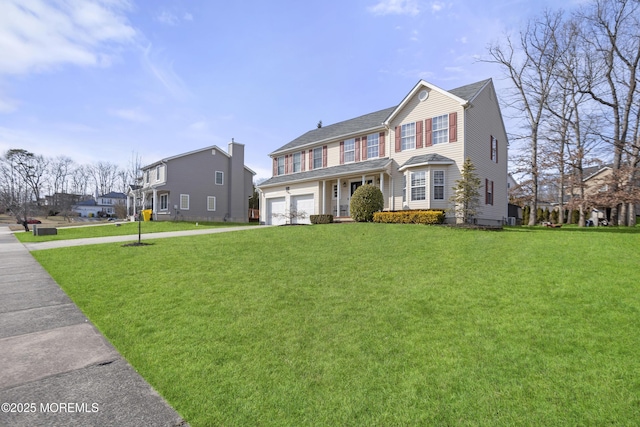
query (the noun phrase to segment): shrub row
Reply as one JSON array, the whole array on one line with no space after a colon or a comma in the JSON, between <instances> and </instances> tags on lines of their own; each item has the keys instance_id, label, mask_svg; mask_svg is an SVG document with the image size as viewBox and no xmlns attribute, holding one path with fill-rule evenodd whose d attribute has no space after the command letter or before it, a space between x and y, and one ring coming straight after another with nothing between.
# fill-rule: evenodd
<instances>
[{"instance_id":1,"label":"shrub row","mask_svg":"<svg viewBox=\"0 0 640 427\"><path fill-rule=\"evenodd\" d=\"M374 213L372 221L379 223L401 223L405 224L409 223L414 224L443 224L445 220L445 212L442 210L405 210L401 211L381 212Z\"/></svg>"},{"instance_id":2,"label":"shrub row","mask_svg":"<svg viewBox=\"0 0 640 427\"><path fill-rule=\"evenodd\" d=\"M310 222L313 224L324 224L333 223L333 215L327 214L322 214L318 215L310 215Z\"/></svg>"}]
</instances>

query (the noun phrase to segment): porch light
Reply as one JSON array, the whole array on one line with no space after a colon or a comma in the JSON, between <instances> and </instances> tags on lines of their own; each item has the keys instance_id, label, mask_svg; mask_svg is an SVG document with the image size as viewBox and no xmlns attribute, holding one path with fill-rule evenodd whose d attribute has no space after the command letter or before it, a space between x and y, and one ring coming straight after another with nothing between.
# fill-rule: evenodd
<instances>
[{"instance_id":1,"label":"porch light","mask_svg":"<svg viewBox=\"0 0 640 427\"><path fill-rule=\"evenodd\" d=\"M347 185L347 183L345 182L343 182L343 187L346 187Z\"/></svg>"}]
</instances>

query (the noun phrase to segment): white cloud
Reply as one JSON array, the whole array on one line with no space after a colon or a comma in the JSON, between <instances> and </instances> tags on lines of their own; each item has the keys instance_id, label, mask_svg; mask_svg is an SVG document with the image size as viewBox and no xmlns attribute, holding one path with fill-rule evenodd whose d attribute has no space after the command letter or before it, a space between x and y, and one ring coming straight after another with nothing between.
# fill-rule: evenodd
<instances>
[{"instance_id":1,"label":"white cloud","mask_svg":"<svg viewBox=\"0 0 640 427\"><path fill-rule=\"evenodd\" d=\"M126 0L71 0L63 2L53 2L41 0L5 0L0 3L0 74L20 74L48 70L66 64L86 66L104 66L110 64L116 47L135 41L138 32L127 22L125 13L130 7Z\"/></svg>"},{"instance_id":2,"label":"white cloud","mask_svg":"<svg viewBox=\"0 0 640 427\"><path fill-rule=\"evenodd\" d=\"M15 101L8 99L4 99L0 98L0 113L7 114L5 113L10 113L16 110L17 108Z\"/></svg>"},{"instance_id":3,"label":"white cloud","mask_svg":"<svg viewBox=\"0 0 640 427\"><path fill-rule=\"evenodd\" d=\"M161 23L173 26L177 25L179 22L179 18L173 14L169 12L165 11L163 11L157 15L155 19Z\"/></svg>"},{"instance_id":4,"label":"white cloud","mask_svg":"<svg viewBox=\"0 0 640 427\"><path fill-rule=\"evenodd\" d=\"M169 11L163 10L157 16L156 14L155 20L159 22L167 25L174 26L178 25L181 21L193 21L193 15L187 12L184 13L181 17Z\"/></svg>"},{"instance_id":5,"label":"white cloud","mask_svg":"<svg viewBox=\"0 0 640 427\"><path fill-rule=\"evenodd\" d=\"M147 69L162 85L173 97L179 100L184 100L190 97L190 93L185 84L178 74L174 71L172 62L168 62L162 58L158 58L161 52L152 51L152 45L150 45L144 50L142 60L143 64Z\"/></svg>"},{"instance_id":6,"label":"white cloud","mask_svg":"<svg viewBox=\"0 0 640 427\"><path fill-rule=\"evenodd\" d=\"M145 113L139 108L134 108L132 109L112 109L108 111L111 115L130 121L139 123L143 123L151 121L151 117Z\"/></svg>"},{"instance_id":7,"label":"white cloud","mask_svg":"<svg viewBox=\"0 0 640 427\"><path fill-rule=\"evenodd\" d=\"M436 2L438 1L431 3L431 9L433 13L435 13L439 12L444 8L445 4L442 2Z\"/></svg>"},{"instance_id":8,"label":"white cloud","mask_svg":"<svg viewBox=\"0 0 640 427\"><path fill-rule=\"evenodd\" d=\"M416 0L382 0L374 6L367 8L370 12L376 15L383 15L394 14L415 16L419 14L419 9Z\"/></svg>"}]
</instances>

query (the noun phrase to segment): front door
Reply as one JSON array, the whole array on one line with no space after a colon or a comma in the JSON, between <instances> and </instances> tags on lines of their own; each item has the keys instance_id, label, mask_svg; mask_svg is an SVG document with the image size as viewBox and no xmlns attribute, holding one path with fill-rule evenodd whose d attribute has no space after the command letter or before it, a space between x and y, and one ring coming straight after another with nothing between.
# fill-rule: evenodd
<instances>
[{"instance_id":1,"label":"front door","mask_svg":"<svg viewBox=\"0 0 640 427\"><path fill-rule=\"evenodd\" d=\"M352 196L358 187L359 188L362 184L361 180L356 182L351 182L351 187L350 196Z\"/></svg>"}]
</instances>

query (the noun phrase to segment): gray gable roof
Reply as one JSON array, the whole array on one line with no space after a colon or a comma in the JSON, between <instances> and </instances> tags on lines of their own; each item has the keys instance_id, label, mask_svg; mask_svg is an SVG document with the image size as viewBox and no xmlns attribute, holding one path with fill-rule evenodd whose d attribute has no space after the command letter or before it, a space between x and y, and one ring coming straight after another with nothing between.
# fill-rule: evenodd
<instances>
[{"instance_id":1,"label":"gray gable roof","mask_svg":"<svg viewBox=\"0 0 640 427\"><path fill-rule=\"evenodd\" d=\"M282 151L286 151L293 148L300 147L317 142L355 133L370 129L378 128L382 128L382 123L396 107L392 107L371 113L352 119L312 130L304 134L278 149L270 154L276 154Z\"/></svg>"},{"instance_id":2,"label":"gray gable roof","mask_svg":"<svg viewBox=\"0 0 640 427\"><path fill-rule=\"evenodd\" d=\"M487 79L485 80L463 86L455 89L449 90L448 92L465 100L469 101L473 99L477 94L486 84L490 82L491 79Z\"/></svg>"},{"instance_id":3,"label":"gray gable roof","mask_svg":"<svg viewBox=\"0 0 640 427\"><path fill-rule=\"evenodd\" d=\"M303 181L321 179L327 177L337 178L342 175L347 175L384 170L392 161L388 158L376 159L325 168L317 169L310 171L276 176L269 179L258 185L258 187L265 187Z\"/></svg>"},{"instance_id":4,"label":"gray gable roof","mask_svg":"<svg viewBox=\"0 0 640 427\"><path fill-rule=\"evenodd\" d=\"M114 191L110 192L99 197L102 198L113 198L126 199L126 194L119 192L112 192Z\"/></svg>"},{"instance_id":5,"label":"gray gable roof","mask_svg":"<svg viewBox=\"0 0 640 427\"><path fill-rule=\"evenodd\" d=\"M436 164L454 164L455 162L451 159L441 155L433 153L435 154L428 154L417 156L412 157L403 164L399 169L400 170L413 166L427 164L431 163Z\"/></svg>"},{"instance_id":6,"label":"gray gable roof","mask_svg":"<svg viewBox=\"0 0 640 427\"><path fill-rule=\"evenodd\" d=\"M333 139L383 127L383 123L399 106L394 106L358 117L309 131L274 151L270 155L272 156L277 154L323 141ZM460 98L468 101L474 98L477 94L491 79L488 79L459 87L448 92Z\"/></svg>"}]
</instances>

